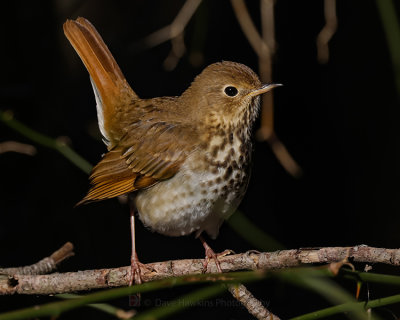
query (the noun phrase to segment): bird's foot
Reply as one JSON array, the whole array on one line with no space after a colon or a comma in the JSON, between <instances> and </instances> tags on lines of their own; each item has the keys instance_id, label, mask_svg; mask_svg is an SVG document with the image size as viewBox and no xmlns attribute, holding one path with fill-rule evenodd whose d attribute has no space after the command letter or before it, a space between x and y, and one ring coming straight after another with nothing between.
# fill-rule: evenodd
<instances>
[{"instance_id":1,"label":"bird's foot","mask_svg":"<svg viewBox=\"0 0 400 320\"><path fill-rule=\"evenodd\" d=\"M205 258L203 264L203 272L206 272L210 259L213 259L215 263L217 270L218 273L222 273L222 270L220 262L218 259L219 257L223 257L225 256L233 253L233 251L228 249L220 253L215 253L211 247L204 241L202 241L205 251Z\"/></svg>"},{"instance_id":2,"label":"bird's foot","mask_svg":"<svg viewBox=\"0 0 400 320\"><path fill-rule=\"evenodd\" d=\"M138 285L143 283L143 274L154 271L154 270L150 269L144 264L139 261L136 253L134 253L131 258L131 264L130 273L129 286L132 286L134 284ZM129 296L129 306L136 307L140 306L141 304L141 293L137 293Z\"/></svg>"},{"instance_id":3,"label":"bird's foot","mask_svg":"<svg viewBox=\"0 0 400 320\"><path fill-rule=\"evenodd\" d=\"M136 253L132 255L131 260L131 272L130 277L129 286L132 286L135 282L135 284L139 284L143 283L142 275L142 271L143 269L147 270L146 266L139 261Z\"/></svg>"}]
</instances>

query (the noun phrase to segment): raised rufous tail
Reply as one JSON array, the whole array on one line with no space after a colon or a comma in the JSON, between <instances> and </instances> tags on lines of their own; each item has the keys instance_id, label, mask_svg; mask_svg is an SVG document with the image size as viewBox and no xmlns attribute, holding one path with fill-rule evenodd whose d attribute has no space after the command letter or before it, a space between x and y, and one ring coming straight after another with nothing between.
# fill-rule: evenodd
<instances>
[{"instance_id":1,"label":"raised rufous tail","mask_svg":"<svg viewBox=\"0 0 400 320\"><path fill-rule=\"evenodd\" d=\"M111 142L120 137L112 137L111 130L114 134L120 130L114 127L118 124L113 123L115 116L119 109L133 99L137 98L135 92L131 89L119 67L105 43L95 28L89 21L80 17L75 20L68 20L63 24L64 33L80 57L89 72L96 98L98 119L100 130L107 141Z\"/></svg>"}]
</instances>

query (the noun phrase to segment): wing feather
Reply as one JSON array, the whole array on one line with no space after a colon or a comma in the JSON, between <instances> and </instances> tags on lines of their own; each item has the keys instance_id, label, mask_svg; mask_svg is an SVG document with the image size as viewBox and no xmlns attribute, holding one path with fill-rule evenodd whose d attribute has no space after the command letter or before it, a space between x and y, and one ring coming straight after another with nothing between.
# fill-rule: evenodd
<instances>
[{"instance_id":1,"label":"wing feather","mask_svg":"<svg viewBox=\"0 0 400 320\"><path fill-rule=\"evenodd\" d=\"M143 131L141 136L137 134L126 135L125 138L120 141L119 145L104 155L102 159L94 168L90 177L90 181L92 186L85 198L77 204L107 199L149 187L160 181L168 179L174 176L188 156L195 148L194 132L187 127L183 126L170 126L164 122L159 122L152 125L153 130ZM186 138L182 140L182 134L186 130ZM131 139L136 136L135 140Z\"/></svg>"}]
</instances>

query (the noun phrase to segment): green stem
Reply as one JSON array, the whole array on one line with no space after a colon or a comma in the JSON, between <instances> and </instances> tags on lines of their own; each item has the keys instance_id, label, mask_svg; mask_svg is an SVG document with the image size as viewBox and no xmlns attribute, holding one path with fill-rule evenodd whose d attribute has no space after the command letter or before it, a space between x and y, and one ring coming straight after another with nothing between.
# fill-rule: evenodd
<instances>
[{"instance_id":1,"label":"green stem","mask_svg":"<svg viewBox=\"0 0 400 320\"><path fill-rule=\"evenodd\" d=\"M392 62L394 70L394 74L397 92L398 96L400 96L400 27L398 19L396 15L396 8L392 0L376 0L376 4L379 12L386 38L388 46L389 52Z\"/></svg>"},{"instance_id":2,"label":"green stem","mask_svg":"<svg viewBox=\"0 0 400 320\"><path fill-rule=\"evenodd\" d=\"M348 279L352 279L356 281L369 282L391 285L400 285L400 276L381 274L372 273L366 272L351 271L349 270L343 269L340 271L340 275Z\"/></svg>"},{"instance_id":3,"label":"green stem","mask_svg":"<svg viewBox=\"0 0 400 320\"><path fill-rule=\"evenodd\" d=\"M258 249L264 251L271 251L275 250L284 249L283 245L263 231L252 222L242 213L240 211L236 211L227 221L230 227L244 239L254 246Z\"/></svg>"},{"instance_id":4,"label":"green stem","mask_svg":"<svg viewBox=\"0 0 400 320\"><path fill-rule=\"evenodd\" d=\"M120 318L121 314L125 314L126 319L128 314L130 314L129 312L106 303L95 303L93 304L88 304L87 306L104 312L114 316ZM61 299L77 299L82 297L82 295L66 293L67 294L58 294L54 296Z\"/></svg>"},{"instance_id":5,"label":"green stem","mask_svg":"<svg viewBox=\"0 0 400 320\"><path fill-rule=\"evenodd\" d=\"M136 315L133 319L137 320L154 319L159 319L170 315L183 310L189 307L195 306L199 301L209 299L218 295L225 291L226 291L226 286L222 284L217 284L219 285L214 285L203 288L200 289L183 296L178 299L171 301L167 302L165 306L159 307Z\"/></svg>"},{"instance_id":6,"label":"green stem","mask_svg":"<svg viewBox=\"0 0 400 320\"><path fill-rule=\"evenodd\" d=\"M64 143L55 139L51 138L36 131L28 127L17 120L13 118L12 112L5 112L0 110L0 121L14 130L18 132L29 139L38 144L55 150L62 154L66 158L87 174L92 170L92 165L79 155L73 150Z\"/></svg>"},{"instance_id":7,"label":"green stem","mask_svg":"<svg viewBox=\"0 0 400 320\"><path fill-rule=\"evenodd\" d=\"M350 318L364 320L365 318L365 311L362 306L355 304L356 300L346 291L334 282L327 278L327 276L333 276L331 272L326 268L322 268L318 269L314 268L295 268L290 270L284 270L278 273L278 277L284 280L300 287L307 288L319 294L331 302L335 304L352 302L348 310L352 312L352 317Z\"/></svg>"},{"instance_id":8,"label":"green stem","mask_svg":"<svg viewBox=\"0 0 400 320\"><path fill-rule=\"evenodd\" d=\"M302 315L297 317L291 318L291 320L301 320L318 319L334 315L340 313L348 312L355 309L362 309L366 310L370 308L375 308L384 306L400 302L400 294L391 296L368 301L369 302L351 302L342 304L327 308ZM367 314L365 313L365 318L367 318Z\"/></svg>"}]
</instances>

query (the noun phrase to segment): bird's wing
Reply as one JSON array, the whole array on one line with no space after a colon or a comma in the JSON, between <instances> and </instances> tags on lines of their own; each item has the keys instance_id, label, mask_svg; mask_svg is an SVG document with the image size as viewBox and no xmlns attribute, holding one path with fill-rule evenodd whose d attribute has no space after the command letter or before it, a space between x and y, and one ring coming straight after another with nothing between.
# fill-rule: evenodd
<instances>
[{"instance_id":1,"label":"bird's wing","mask_svg":"<svg viewBox=\"0 0 400 320\"><path fill-rule=\"evenodd\" d=\"M180 124L173 124L165 122L155 122L149 121L145 124L140 121L133 123L128 134L122 138L118 146L106 153L102 159L94 168L91 174L90 179L92 187L86 196L78 205L83 203L111 198L145 188L153 185L160 181L168 179L175 175L190 153L196 149L196 132L190 127Z\"/></svg>"}]
</instances>

